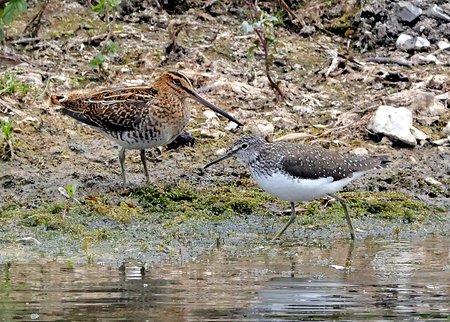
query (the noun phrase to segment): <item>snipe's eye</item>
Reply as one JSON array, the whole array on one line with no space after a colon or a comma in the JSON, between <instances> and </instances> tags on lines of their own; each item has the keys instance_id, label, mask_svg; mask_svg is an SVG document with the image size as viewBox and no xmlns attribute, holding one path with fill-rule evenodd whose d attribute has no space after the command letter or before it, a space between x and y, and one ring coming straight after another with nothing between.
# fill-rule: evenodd
<instances>
[{"instance_id":1,"label":"snipe's eye","mask_svg":"<svg viewBox=\"0 0 450 322\"><path fill-rule=\"evenodd\" d=\"M247 143L243 143L241 146L242 149L247 149L248 148L248 144Z\"/></svg>"},{"instance_id":2,"label":"snipe's eye","mask_svg":"<svg viewBox=\"0 0 450 322\"><path fill-rule=\"evenodd\" d=\"M180 80L178 79L174 79L173 82L177 85L181 86L182 85Z\"/></svg>"}]
</instances>

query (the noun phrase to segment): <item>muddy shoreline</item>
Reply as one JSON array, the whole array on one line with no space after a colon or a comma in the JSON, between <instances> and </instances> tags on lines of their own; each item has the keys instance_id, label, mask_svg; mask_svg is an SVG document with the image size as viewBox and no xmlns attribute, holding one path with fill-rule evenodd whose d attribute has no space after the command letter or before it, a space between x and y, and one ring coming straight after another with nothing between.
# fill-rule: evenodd
<instances>
[{"instance_id":1,"label":"muddy shoreline","mask_svg":"<svg viewBox=\"0 0 450 322\"><path fill-rule=\"evenodd\" d=\"M428 124L428 119L416 124L432 138L413 148L393 144L388 140L375 140L367 134L366 124L384 98L397 91L416 86L432 76L448 77L448 65L419 65L408 68L400 66L367 65L364 71L343 72L325 79L319 72L327 62L326 46L345 51L345 42L327 34L317 33L309 40L286 28L276 28L277 48L274 70L283 89L289 96L286 101L277 101L265 78L261 53L252 58L245 58L254 38L243 34L239 15L225 15L210 19L208 28L204 23L205 15L195 11L175 16L155 10L155 21L148 23L119 21L113 39L120 49L117 55L108 59L104 75L89 67L89 62L100 50L93 42L96 35L106 33L106 24L94 13L77 4L66 5L60 11L50 3L40 45L17 46L15 52L27 58L27 63L8 67L8 73L13 73L31 89L25 94L3 95L1 115L12 118L15 159L0 161L0 263L65 257L77 262L96 262L119 263L131 258L147 263L189 261L217 247L233 254L264 253L275 247L287 247L300 243L307 245L329 244L349 237L340 205L322 199L300 206L305 208L280 243L271 244L267 242L289 217L283 211L288 205L265 194L252 181L246 169L234 161L205 172L200 168L243 133L260 133L267 128L273 129L269 136L273 139L291 133L308 134L296 141L305 144L316 144L345 153L362 146L372 155L387 155L393 160L387 169L375 171L349 185L340 195L350 196L349 205L359 241L369 238L396 239L450 234L450 147L433 145L430 140L440 138L442 126L450 114L448 107L441 119ZM204 109L192 102L193 116L187 130L197 139L194 147L181 147L147 152L152 184L147 187L137 152L127 153L128 186L122 187L116 147L97 132L61 115L48 99L50 94L96 89L107 86L146 84L154 80L164 69L179 69L192 78L194 87L203 89L202 95L246 123L245 127L236 132L224 120L204 114ZM164 50L171 41L167 31L168 21L175 18L190 24L190 32L180 32L179 43L189 50L182 56L164 56ZM67 205L68 200L58 190L77 185L75 198L81 202ZM37 9L28 12L13 25L11 32L21 30ZM388 72L392 75L401 75L400 81L389 81L379 75ZM362 62L369 55L355 51L351 54ZM445 82L436 92L445 92ZM64 220L60 215L67 209Z\"/></svg>"}]
</instances>

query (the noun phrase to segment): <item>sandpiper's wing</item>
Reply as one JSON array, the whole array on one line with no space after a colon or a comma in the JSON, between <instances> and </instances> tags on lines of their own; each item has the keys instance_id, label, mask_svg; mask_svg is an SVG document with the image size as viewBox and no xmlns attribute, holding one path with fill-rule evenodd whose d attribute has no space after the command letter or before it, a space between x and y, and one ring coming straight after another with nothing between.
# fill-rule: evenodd
<instances>
[{"instance_id":1,"label":"sandpiper's wing","mask_svg":"<svg viewBox=\"0 0 450 322\"><path fill-rule=\"evenodd\" d=\"M293 176L302 179L308 179L331 178L337 180L352 177L354 172L367 171L376 168L382 161L376 157L365 157L348 155L343 156L336 152L319 147L313 146L296 146L292 145L287 148L287 152L281 163L281 168Z\"/></svg>"},{"instance_id":2,"label":"sandpiper's wing","mask_svg":"<svg viewBox=\"0 0 450 322\"><path fill-rule=\"evenodd\" d=\"M136 129L145 115L149 111L148 106L156 103L156 90L152 87L146 85L141 87L118 88L85 94L75 93L61 99L55 95L51 97L52 102L64 106L60 111L64 114L72 117L79 121L89 125L111 131L126 131Z\"/></svg>"}]
</instances>

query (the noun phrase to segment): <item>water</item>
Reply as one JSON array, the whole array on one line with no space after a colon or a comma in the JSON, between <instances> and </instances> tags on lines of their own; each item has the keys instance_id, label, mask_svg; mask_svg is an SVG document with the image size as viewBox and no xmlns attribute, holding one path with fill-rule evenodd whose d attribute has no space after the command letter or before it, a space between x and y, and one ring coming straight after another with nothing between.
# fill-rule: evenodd
<instances>
[{"instance_id":1,"label":"water","mask_svg":"<svg viewBox=\"0 0 450 322\"><path fill-rule=\"evenodd\" d=\"M107 321L225 321L338 320L441 320L449 321L450 317L450 239L435 238L426 240L384 241L366 241L357 243L353 248L348 244L337 244L330 248L295 246L284 248L274 245L261 255L238 257L229 255L226 251L216 250L195 262L177 266L168 264L147 268L137 263L126 263L119 267L110 267L98 264L78 266L62 261L38 263L8 263L0 266L0 321L53 321L57 320L84 321L94 320Z\"/></svg>"}]
</instances>

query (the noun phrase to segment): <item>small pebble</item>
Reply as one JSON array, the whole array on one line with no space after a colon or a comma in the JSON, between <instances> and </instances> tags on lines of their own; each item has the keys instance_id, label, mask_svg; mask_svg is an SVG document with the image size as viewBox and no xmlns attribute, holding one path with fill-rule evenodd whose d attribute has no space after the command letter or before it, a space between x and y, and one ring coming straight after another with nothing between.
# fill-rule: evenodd
<instances>
[{"instance_id":1,"label":"small pebble","mask_svg":"<svg viewBox=\"0 0 450 322\"><path fill-rule=\"evenodd\" d=\"M433 186L437 186L439 187L443 186L443 184L437 180L431 177L427 177L423 180L428 184Z\"/></svg>"}]
</instances>

